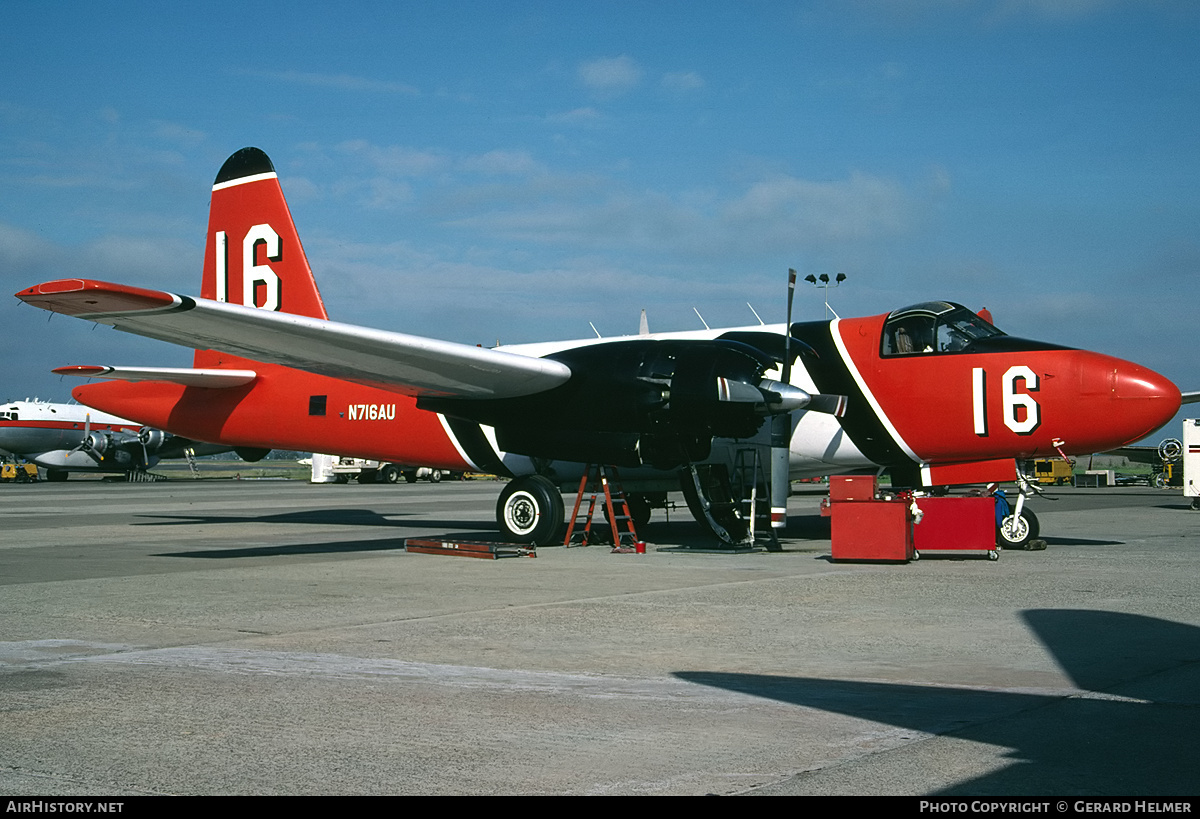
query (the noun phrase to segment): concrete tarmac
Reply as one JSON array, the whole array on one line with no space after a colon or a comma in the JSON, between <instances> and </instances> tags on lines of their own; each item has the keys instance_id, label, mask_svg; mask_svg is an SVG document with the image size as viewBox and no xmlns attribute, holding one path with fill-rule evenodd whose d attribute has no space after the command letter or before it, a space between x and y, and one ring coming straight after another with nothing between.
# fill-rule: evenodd
<instances>
[{"instance_id":1,"label":"concrete tarmac","mask_svg":"<svg viewBox=\"0 0 1200 819\"><path fill-rule=\"evenodd\" d=\"M127 485L75 479L62 484L0 485L0 792L7 795L268 794L693 794L1192 795L1200 789L1196 749L1200 715L1200 520L1175 489L1053 490L1059 501L1034 500L1048 550L1004 552L1001 559L925 559L905 565L831 563L827 524L816 516L819 491L793 496L784 553L688 554L663 548L700 537L684 509L645 526L647 555L613 554L605 547L539 549L537 557L493 561L405 553L401 540L412 535L494 539L493 512L500 483L478 482L363 487L232 480Z\"/></svg>"}]
</instances>

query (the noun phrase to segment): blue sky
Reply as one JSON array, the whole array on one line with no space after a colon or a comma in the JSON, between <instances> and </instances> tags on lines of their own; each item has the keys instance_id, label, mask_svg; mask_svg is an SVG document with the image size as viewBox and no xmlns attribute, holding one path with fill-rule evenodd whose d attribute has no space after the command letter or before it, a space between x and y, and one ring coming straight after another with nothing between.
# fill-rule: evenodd
<instances>
[{"instance_id":1,"label":"blue sky","mask_svg":"<svg viewBox=\"0 0 1200 819\"><path fill-rule=\"evenodd\" d=\"M1107 352L1149 365L1188 389L1200 389L1194 314L1200 271L1200 6L1187 0L867 0L840 2L623 2L137 3L10 2L0 7L5 43L0 60L0 276L9 293L46 279L79 275L194 294L198 289L210 185L224 158L246 144L263 148L274 163L333 318L474 344L591 336L590 321L606 336L635 332L642 307L655 331L698 327L694 306L712 326L753 323L748 301L768 320L782 320L785 270L848 276L829 301L841 315L864 315L939 297L989 309L1009 333ZM187 365L185 351L27 308L13 300L7 309L0 396L66 399L72 383L47 372L68 363ZM821 291L808 287L797 294L797 319L822 317Z\"/></svg>"}]
</instances>

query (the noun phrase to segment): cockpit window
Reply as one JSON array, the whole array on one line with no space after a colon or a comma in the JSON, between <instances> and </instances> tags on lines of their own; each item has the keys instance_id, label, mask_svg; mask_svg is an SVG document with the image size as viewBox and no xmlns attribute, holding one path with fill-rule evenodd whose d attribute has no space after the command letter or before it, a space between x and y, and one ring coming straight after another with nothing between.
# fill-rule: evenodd
<instances>
[{"instance_id":1,"label":"cockpit window","mask_svg":"<svg viewBox=\"0 0 1200 819\"><path fill-rule=\"evenodd\" d=\"M929 302L895 311L885 321L880 353L885 356L897 356L966 351L974 340L1003 334L984 319L962 306L947 302Z\"/></svg>"}]
</instances>

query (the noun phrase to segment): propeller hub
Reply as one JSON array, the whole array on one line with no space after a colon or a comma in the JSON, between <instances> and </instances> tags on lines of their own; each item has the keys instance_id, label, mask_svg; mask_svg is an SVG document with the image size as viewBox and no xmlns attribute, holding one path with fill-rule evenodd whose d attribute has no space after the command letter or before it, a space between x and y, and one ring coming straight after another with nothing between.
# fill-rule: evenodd
<instances>
[{"instance_id":1,"label":"propeller hub","mask_svg":"<svg viewBox=\"0 0 1200 819\"><path fill-rule=\"evenodd\" d=\"M759 388L767 399L767 409L770 414L785 413L805 408L810 402L812 397L807 391L789 384L769 379L764 379L759 383Z\"/></svg>"}]
</instances>

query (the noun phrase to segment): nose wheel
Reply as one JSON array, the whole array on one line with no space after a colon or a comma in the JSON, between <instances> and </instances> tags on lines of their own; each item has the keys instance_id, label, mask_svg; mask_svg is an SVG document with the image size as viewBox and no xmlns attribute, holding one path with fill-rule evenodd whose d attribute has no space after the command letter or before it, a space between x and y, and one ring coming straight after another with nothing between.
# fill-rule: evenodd
<instances>
[{"instance_id":1,"label":"nose wheel","mask_svg":"<svg viewBox=\"0 0 1200 819\"><path fill-rule=\"evenodd\" d=\"M1031 510L1023 509L1017 514L1011 514L1003 518L998 530L998 544L1004 548L1016 549L1021 548L1039 535L1040 527L1037 517Z\"/></svg>"}]
</instances>

